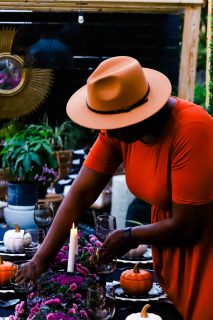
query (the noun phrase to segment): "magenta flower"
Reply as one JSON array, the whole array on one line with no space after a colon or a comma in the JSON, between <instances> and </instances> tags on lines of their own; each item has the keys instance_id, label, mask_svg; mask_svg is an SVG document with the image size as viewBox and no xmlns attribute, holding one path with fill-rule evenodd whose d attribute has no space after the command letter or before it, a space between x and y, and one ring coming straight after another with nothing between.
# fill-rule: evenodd
<instances>
[{"instance_id":1,"label":"magenta flower","mask_svg":"<svg viewBox=\"0 0 213 320\"><path fill-rule=\"evenodd\" d=\"M76 283L72 283L74 284L71 284L69 288L70 288L71 291L76 291L77 290L77 286Z\"/></svg>"},{"instance_id":2,"label":"magenta flower","mask_svg":"<svg viewBox=\"0 0 213 320\"><path fill-rule=\"evenodd\" d=\"M44 302L45 305L54 304L61 304L61 300L57 298L53 298L55 299L50 299Z\"/></svg>"}]
</instances>

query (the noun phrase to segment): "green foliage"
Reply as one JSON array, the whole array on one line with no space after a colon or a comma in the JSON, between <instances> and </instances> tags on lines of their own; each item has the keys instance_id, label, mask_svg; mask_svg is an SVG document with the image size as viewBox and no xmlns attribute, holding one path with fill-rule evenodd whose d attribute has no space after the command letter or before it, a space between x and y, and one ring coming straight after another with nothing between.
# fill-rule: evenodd
<instances>
[{"instance_id":1,"label":"green foliage","mask_svg":"<svg viewBox=\"0 0 213 320\"><path fill-rule=\"evenodd\" d=\"M209 91L209 104L210 114L212 114L213 116L213 21L212 24L212 40L210 44L210 51L211 49L210 58L210 74Z\"/></svg>"},{"instance_id":2,"label":"green foliage","mask_svg":"<svg viewBox=\"0 0 213 320\"><path fill-rule=\"evenodd\" d=\"M213 105L210 105L207 109L208 113L212 116L213 116Z\"/></svg>"},{"instance_id":3,"label":"green foliage","mask_svg":"<svg viewBox=\"0 0 213 320\"><path fill-rule=\"evenodd\" d=\"M38 124L31 124L30 127L42 132L46 133L47 138L53 149L54 150L60 150L69 149L73 150L75 149L84 147L92 144L96 138L97 134L94 130L87 129L77 125L70 120L66 120L59 125L52 126L49 122L47 114L45 115L42 121Z\"/></svg>"},{"instance_id":4,"label":"green foliage","mask_svg":"<svg viewBox=\"0 0 213 320\"><path fill-rule=\"evenodd\" d=\"M24 125L24 124L17 119L12 119L14 120L10 120L10 121L3 124L0 130L0 140L4 141L7 137L8 138L12 137L21 130L23 129Z\"/></svg>"},{"instance_id":5,"label":"green foliage","mask_svg":"<svg viewBox=\"0 0 213 320\"><path fill-rule=\"evenodd\" d=\"M207 6L206 6L202 8L201 17L200 27L199 38L198 51L197 66L197 70L205 70L206 68L206 38L207 14Z\"/></svg>"},{"instance_id":6,"label":"green foliage","mask_svg":"<svg viewBox=\"0 0 213 320\"><path fill-rule=\"evenodd\" d=\"M194 101L195 103L204 107L205 107L206 92L206 88L205 84L197 84L195 85L194 94Z\"/></svg>"},{"instance_id":7,"label":"green foliage","mask_svg":"<svg viewBox=\"0 0 213 320\"><path fill-rule=\"evenodd\" d=\"M50 168L56 168L57 164L56 160L54 156L52 147L47 139L47 136L45 132L39 131L32 127L26 128L17 133L11 138L7 138L5 142L4 146L0 154L2 157L2 168L10 168L12 174L20 180L25 182L30 181L34 181L34 177L41 174L44 166L46 165Z\"/></svg>"},{"instance_id":8,"label":"green foliage","mask_svg":"<svg viewBox=\"0 0 213 320\"><path fill-rule=\"evenodd\" d=\"M71 121L68 120L63 122L62 124L54 126L54 127L49 124L49 121L47 115L45 115L42 122L39 124L31 124L30 127L31 129L39 131L43 134L45 134L48 141L53 149L54 150L59 150L64 149L70 134L70 132L72 129L72 125Z\"/></svg>"}]
</instances>

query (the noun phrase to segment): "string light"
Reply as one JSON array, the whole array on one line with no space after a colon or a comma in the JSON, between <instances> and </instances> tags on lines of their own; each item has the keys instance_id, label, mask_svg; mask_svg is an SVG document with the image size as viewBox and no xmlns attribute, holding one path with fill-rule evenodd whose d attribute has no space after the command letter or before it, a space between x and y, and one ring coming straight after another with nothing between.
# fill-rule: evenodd
<instances>
[{"instance_id":1,"label":"string light","mask_svg":"<svg viewBox=\"0 0 213 320\"><path fill-rule=\"evenodd\" d=\"M80 8L78 18L78 22L79 24L83 24L84 22L84 16L82 11Z\"/></svg>"}]
</instances>

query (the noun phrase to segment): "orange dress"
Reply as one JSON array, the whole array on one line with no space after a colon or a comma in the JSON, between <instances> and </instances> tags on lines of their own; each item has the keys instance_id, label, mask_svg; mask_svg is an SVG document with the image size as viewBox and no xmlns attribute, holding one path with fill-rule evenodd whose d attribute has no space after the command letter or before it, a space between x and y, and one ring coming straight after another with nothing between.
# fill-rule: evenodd
<instances>
[{"instance_id":1,"label":"orange dress","mask_svg":"<svg viewBox=\"0 0 213 320\"><path fill-rule=\"evenodd\" d=\"M152 204L152 223L169 218L172 214L170 209L172 201L178 204L186 204L197 205L211 203L213 199L213 118L199 106L177 98L177 105L173 108L171 117L160 140L156 143L151 145L145 144L140 141L128 144L119 141L108 137L104 131L101 132L84 163L86 167L101 173L112 175L120 163L124 161L127 185L135 196ZM193 245L179 246L159 246L153 245L153 264L157 279L165 291L185 320L213 320L213 305L212 301L213 289L213 218L206 226L205 232L200 242Z\"/></svg>"}]
</instances>

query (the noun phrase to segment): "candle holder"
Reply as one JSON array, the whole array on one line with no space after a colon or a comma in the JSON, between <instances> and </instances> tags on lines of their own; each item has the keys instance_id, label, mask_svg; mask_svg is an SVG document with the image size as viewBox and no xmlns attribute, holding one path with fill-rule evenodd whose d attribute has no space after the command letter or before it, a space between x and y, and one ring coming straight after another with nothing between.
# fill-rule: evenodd
<instances>
[{"instance_id":1,"label":"candle holder","mask_svg":"<svg viewBox=\"0 0 213 320\"><path fill-rule=\"evenodd\" d=\"M99 286L90 286L87 291L87 306L89 314L90 315L92 319L101 320L108 320L113 318L115 311L115 297L114 288L109 286L103 286L97 285Z\"/></svg>"}]
</instances>

